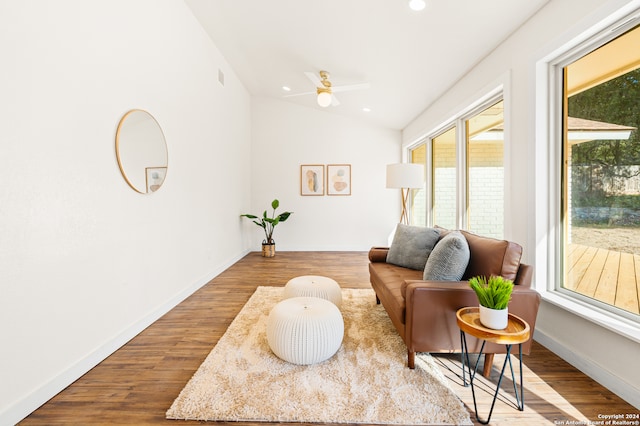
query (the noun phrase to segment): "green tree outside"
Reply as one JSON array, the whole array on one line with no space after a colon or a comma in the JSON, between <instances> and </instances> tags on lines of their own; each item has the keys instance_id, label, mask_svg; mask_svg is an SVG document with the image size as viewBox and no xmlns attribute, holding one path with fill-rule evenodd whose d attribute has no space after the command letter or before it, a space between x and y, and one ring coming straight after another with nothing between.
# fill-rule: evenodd
<instances>
[{"instance_id":1,"label":"green tree outside","mask_svg":"<svg viewBox=\"0 0 640 426\"><path fill-rule=\"evenodd\" d=\"M572 177L571 200L574 225L590 221L575 214L573 209L583 207L617 207L639 210L638 218L618 224L640 226L640 194L624 195L614 188L605 185L605 179L628 179L640 174L640 118L640 68L639 68L573 96L568 101L568 115L572 117L616 124L635 128L627 140L596 140L573 145L571 155Z\"/></svg>"}]
</instances>

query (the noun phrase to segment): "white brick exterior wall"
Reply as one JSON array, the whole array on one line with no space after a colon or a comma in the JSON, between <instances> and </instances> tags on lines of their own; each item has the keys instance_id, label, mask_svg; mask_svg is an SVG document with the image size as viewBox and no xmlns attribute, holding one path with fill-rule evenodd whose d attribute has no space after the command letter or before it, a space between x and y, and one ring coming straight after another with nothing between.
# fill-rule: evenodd
<instances>
[{"instance_id":1,"label":"white brick exterior wall","mask_svg":"<svg viewBox=\"0 0 640 426\"><path fill-rule=\"evenodd\" d=\"M470 165L468 172L468 224L465 228L481 235L499 238L503 238L504 218L504 184L503 145L502 141L484 141L482 142L472 142L469 148L468 157ZM433 173L434 215L433 224L451 229L456 229L456 160L455 144L441 144L435 146L433 166L427 166L427 173ZM418 225L426 224L426 190L413 190L412 195L412 223ZM412 152L412 162L426 165L426 148L420 147Z\"/></svg>"}]
</instances>

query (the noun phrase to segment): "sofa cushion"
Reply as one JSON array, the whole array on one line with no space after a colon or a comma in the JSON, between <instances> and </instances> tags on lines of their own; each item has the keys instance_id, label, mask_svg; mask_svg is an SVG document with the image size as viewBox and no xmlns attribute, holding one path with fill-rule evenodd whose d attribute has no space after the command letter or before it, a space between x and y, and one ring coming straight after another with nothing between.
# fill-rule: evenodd
<instances>
[{"instance_id":1,"label":"sofa cushion","mask_svg":"<svg viewBox=\"0 0 640 426\"><path fill-rule=\"evenodd\" d=\"M485 276L498 275L515 282L518 271L522 254L522 247L516 243L509 241L480 236L467 231L460 231L465 237L468 243L470 251L470 255L469 264L463 278L466 279L477 276Z\"/></svg>"},{"instance_id":2,"label":"sofa cushion","mask_svg":"<svg viewBox=\"0 0 640 426\"><path fill-rule=\"evenodd\" d=\"M469 246L466 239L460 232L455 231L449 233L436 244L429 257L426 262L423 277L424 280L435 280L458 281L462 278L468 265L470 257Z\"/></svg>"},{"instance_id":3,"label":"sofa cushion","mask_svg":"<svg viewBox=\"0 0 640 426\"><path fill-rule=\"evenodd\" d=\"M437 229L399 224L398 223L395 234L386 259L387 262L395 265L422 271L432 250L438 241L440 235Z\"/></svg>"},{"instance_id":4,"label":"sofa cushion","mask_svg":"<svg viewBox=\"0 0 640 426\"><path fill-rule=\"evenodd\" d=\"M377 263L369 263L370 281L375 292L384 305L390 317L395 325L404 324L405 320L405 300L402 291L403 284L408 280L421 280L423 271L419 271L401 267L387 263Z\"/></svg>"}]
</instances>

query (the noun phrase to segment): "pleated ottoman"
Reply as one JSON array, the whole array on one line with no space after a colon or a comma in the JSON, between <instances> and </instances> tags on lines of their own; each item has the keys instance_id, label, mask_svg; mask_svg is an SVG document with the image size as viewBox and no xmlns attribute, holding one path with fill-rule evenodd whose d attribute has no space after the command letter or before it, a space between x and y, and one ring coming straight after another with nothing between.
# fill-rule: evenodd
<instances>
[{"instance_id":1,"label":"pleated ottoman","mask_svg":"<svg viewBox=\"0 0 640 426\"><path fill-rule=\"evenodd\" d=\"M344 324L342 314L335 304L327 300L315 297L292 297L279 302L270 312L267 322L267 341L274 354L280 358L288 362L301 365L307 365L321 362L330 358L337 352L341 345L344 333Z\"/></svg>"},{"instance_id":2,"label":"pleated ottoman","mask_svg":"<svg viewBox=\"0 0 640 426\"><path fill-rule=\"evenodd\" d=\"M325 299L330 301L340 308L342 300L342 293L339 284L334 280L328 277L313 275L297 276L289 280L284 287L284 298L297 297L316 297Z\"/></svg>"}]
</instances>

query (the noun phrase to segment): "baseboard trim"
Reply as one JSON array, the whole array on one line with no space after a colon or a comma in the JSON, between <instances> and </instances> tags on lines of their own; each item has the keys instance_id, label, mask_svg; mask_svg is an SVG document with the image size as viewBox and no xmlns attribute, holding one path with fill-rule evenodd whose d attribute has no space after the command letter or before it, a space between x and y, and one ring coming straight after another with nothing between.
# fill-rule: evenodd
<instances>
[{"instance_id":1,"label":"baseboard trim","mask_svg":"<svg viewBox=\"0 0 640 426\"><path fill-rule=\"evenodd\" d=\"M639 388L602 368L600 365L585 357L572 351L564 345L538 329L534 331L534 339L539 343L588 376L636 408L640 409L640 388Z\"/></svg>"},{"instance_id":2,"label":"baseboard trim","mask_svg":"<svg viewBox=\"0 0 640 426\"><path fill-rule=\"evenodd\" d=\"M78 362L0 413L0 425L15 425L72 383L85 374L145 329L225 270L245 256L250 251L243 251L242 253L227 260L210 272L194 282L193 284L177 294L123 331L113 339L108 341Z\"/></svg>"}]
</instances>

